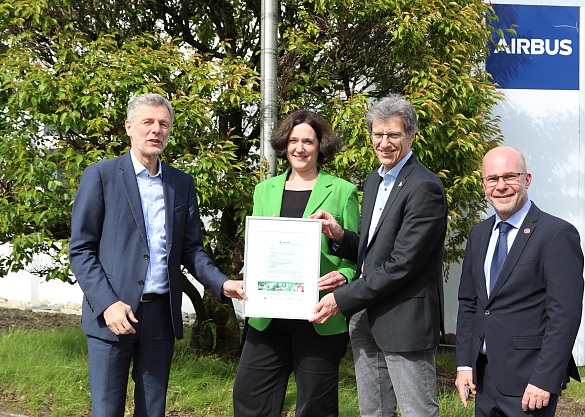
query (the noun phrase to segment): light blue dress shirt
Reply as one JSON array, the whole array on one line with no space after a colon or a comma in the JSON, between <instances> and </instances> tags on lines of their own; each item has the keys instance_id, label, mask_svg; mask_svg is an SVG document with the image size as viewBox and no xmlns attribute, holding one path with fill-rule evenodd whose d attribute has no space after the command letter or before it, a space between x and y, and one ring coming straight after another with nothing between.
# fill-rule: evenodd
<instances>
[{"instance_id":1,"label":"light blue dress shirt","mask_svg":"<svg viewBox=\"0 0 585 417\"><path fill-rule=\"evenodd\" d=\"M404 165L412 155L412 151L409 151L396 165L387 172L385 170L384 165L380 166L378 172L382 180L379 185L375 203L370 224L368 238L368 246L371 240L379 222L382 213L386 203L395 183L396 179ZM397 185L402 187L402 184Z\"/></svg>"},{"instance_id":2,"label":"light blue dress shirt","mask_svg":"<svg viewBox=\"0 0 585 417\"><path fill-rule=\"evenodd\" d=\"M131 151L131 156L136 176L141 202L148 242L149 252L149 265L147 271L143 293L165 293L169 291L169 284L167 272L166 245L165 211L161 164L159 159L158 164L158 171L155 176L151 176L148 171L134 156Z\"/></svg>"}]
</instances>

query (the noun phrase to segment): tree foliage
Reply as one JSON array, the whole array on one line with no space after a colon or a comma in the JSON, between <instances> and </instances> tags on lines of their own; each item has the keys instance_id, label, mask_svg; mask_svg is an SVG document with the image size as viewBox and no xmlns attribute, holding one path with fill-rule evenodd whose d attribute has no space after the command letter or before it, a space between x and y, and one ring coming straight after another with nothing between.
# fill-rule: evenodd
<instances>
[{"instance_id":1,"label":"tree foliage","mask_svg":"<svg viewBox=\"0 0 585 417\"><path fill-rule=\"evenodd\" d=\"M46 278L74 282L67 260L71 203L82 172L88 164L123 153L130 146L123 127L125 107L131 95L143 92L159 92L171 100L177 116L163 160L193 175L198 191L201 211L207 220L206 243L219 268L236 279L243 263L243 223L251 210L253 186L265 176L266 165L259 160L260 2L255 0L134 0L35 0L1 0L0 11L0 109L4 116L0 121L0 243L10 243L10 251L0 257L0 276L27 268ZM481 0L451 2L444 0L284 0L280 2L279 31L279 112L281 116L297 108L310 108L322 113L345 138L346 147L326 169L361 186L366 175L377 165L363 118L370 100L394 92L406 93L418 110L420 130L414 145L415 154L444 180L450 205L446 263L458 261L467 232L485 206L478 171L482 155L497 143L499 131L490 109L499 97L483 68L491 33L492 8ZM184 285L196 308L201 339L193 343L202 350L223 353L236 350L239 331L231 308L201 298L187 279Z\"/></svg>"}]
</instances>

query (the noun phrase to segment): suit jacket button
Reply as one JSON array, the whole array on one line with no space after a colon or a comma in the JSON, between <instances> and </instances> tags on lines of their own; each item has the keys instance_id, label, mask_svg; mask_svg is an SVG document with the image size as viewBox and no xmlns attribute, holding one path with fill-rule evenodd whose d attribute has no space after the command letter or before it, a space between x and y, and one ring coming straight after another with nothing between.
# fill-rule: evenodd
<instances>
[{"instance_id":1,"label":"suit jacket button","mask_svg":"<svg viewBox=\"0 0 585 417\"><path fill-rule=\"evenodd\" d=\"M491 314L489 310L485 310L484 313L484 315L489 316Z\"/></svg>"},{"instance_id":2,"label":"suit jacket button","mask_svg":"<svg viewBox=\"0 0 585 417\"><path fill-rule=\"evenodd\" d=\"M149 255L147 254L144 255L144 260L149 260Z\"/></svg>"},{"instance_id":3,"label":"suit jacket button","mask_svg":"<svg viewBox=\"0 0 585 417\"><path fill-rule=\"evenodd\" d=\"M138 283L140 286L144 286L145 282L144 280L139 280Z\"/></svg>"}]
</instances>

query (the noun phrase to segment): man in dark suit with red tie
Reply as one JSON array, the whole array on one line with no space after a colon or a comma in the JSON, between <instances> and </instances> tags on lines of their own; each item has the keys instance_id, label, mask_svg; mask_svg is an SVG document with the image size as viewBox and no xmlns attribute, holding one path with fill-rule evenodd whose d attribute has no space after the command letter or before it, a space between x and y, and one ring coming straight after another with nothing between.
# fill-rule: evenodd
<instances>
[{"instance_id":1,"label":"man in dark suit with red tie","mask_svg":"<svg viewBox=\"0 0 585 417\"><path fill-rule=\"evenodd\" d=\"M569 375L577 379L578 375L571 353L581 320L583 292L583 256L578 232L572 224L539 210L528 198L527 191L531 183L532 176L527 170L525 158L517 149L507 146L500 146L488 152L482 161L482 182L487 200L495 210L495 214L472 229L468 238L459 291L459 310L457 324L457 375L456 384L463 404L467 406L470 395L475 395L475 416L554 416L559 394L568 381Z\"/></svg>"}]
</instances>

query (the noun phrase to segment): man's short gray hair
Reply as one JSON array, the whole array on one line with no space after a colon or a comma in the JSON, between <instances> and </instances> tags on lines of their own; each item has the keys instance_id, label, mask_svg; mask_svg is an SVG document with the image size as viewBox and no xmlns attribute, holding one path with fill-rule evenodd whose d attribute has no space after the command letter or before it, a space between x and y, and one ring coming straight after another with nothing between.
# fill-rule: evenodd
<instances>
[{"instance_id":1,"label":"man's short gray hair","mask_svg":"<svg viewBox=\"0 0 585 417\"><path fill-rule=\"evenodd\" d=\"M154 106L162 106L166 107L169 113L171 120L171 126L174 120L174 112L171 103L165 98L159 94L155 93L151 94L141 94L137 96L131 98L128 103L127 110L127 120L132 121L134 118L139 107L143 105Z\"/></svg>"},{"instance_id":2,"label":"man's short gray hair","mask_svg":"<svg viewBox=\"0 0 585 417\"><path fill-rule=\"evenodd\" d=\"M371 134L373 121L386 121L394 116L398 116L402 119L407 137L411 137L417 133L418 127L416 112L413 105L400 94L391 94L375 103L366 115L366 119L368 128Z\"/></svg>"}]
</instances>

